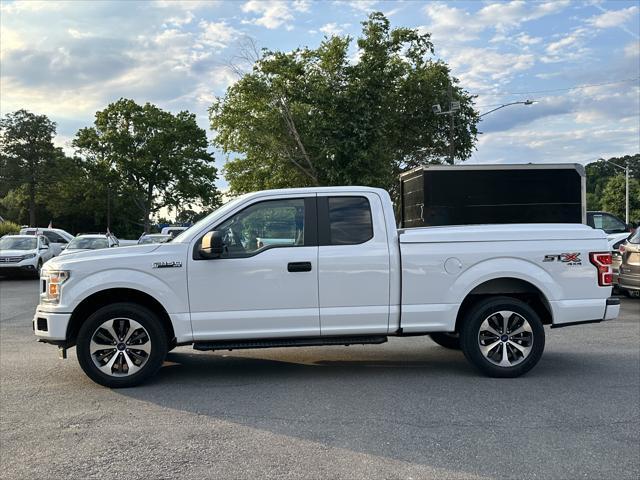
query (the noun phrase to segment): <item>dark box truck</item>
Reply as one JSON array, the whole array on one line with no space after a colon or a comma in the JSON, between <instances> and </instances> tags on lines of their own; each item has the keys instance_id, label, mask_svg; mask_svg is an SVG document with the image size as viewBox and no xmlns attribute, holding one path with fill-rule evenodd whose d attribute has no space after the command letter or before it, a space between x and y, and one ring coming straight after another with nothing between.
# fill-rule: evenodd
<instances>
[{"instance_id":1,"label":"dark box truck","mask_svg":"<svg viewBox=\"0 0 640 480\"><path fill-rule=\"evenodd\" d=\"M423 166L404 173L400 176L401 184L400 226L404 228L427 226L524 223L586 223L586 174L583 166L579 164L503 164L499 165L483 165Z\"/></svg>"}]
</instances>

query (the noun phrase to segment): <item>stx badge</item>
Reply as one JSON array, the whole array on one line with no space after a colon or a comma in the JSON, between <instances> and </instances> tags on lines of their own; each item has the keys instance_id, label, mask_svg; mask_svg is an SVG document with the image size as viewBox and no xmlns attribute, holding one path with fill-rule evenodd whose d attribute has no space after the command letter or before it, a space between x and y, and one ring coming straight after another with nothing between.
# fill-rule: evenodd
<instances>
[{"instance_id":1,"label":"stx badge","mask_svg":"<svg viewBox=\"0 0 640 480\"><path fill-rule=\"evenodd\" d=\"M551 262L556 261L564 263L568 265L581 265L580 253L563 253L561 254L545 255L543 262Z\"/></svg>"}]
</instances>

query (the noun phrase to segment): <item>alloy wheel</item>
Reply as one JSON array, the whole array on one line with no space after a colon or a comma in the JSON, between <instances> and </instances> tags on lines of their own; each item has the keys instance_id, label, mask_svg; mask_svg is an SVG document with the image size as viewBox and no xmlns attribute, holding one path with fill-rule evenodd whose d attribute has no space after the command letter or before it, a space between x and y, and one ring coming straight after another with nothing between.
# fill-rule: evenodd
<instances>
[{"instance_id":1,"label":"alloy wheel","mask_svg":"<svg viewBox=\"0 0 640 480\"><path fill-rule=\"evenodd\" d=\"M148 361L151 351L151 339L149 333L140 323L128 318L113 318L102 323L94 332L91 338L89 349L91 357L96 367L105 374L119 377L132 375L139 371Z\"/></svg>"},{"instance_id":2,"label":"alloy wheel","mask_svg":"<svg viewBox=\"0 0 640 480\"><path fill-rule=\"evenodd\" d=\"M521 315L511 310L502 310L493 313L484 319L480 327L478 335L478 341L482 355L492 364L502 367L512 367L524 361L531 352L534 340L532 328L528 321Z\"/></svg>"}]
</instances>

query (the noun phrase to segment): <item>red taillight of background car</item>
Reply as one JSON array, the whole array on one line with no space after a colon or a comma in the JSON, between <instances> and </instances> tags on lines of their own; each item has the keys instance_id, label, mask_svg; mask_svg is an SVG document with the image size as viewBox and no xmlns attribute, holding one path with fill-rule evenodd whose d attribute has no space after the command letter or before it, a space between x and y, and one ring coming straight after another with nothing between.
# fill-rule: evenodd
<instances>
[{"instance_id":1,"label":"red taillight of background car","mask_svg":"<svg viewBox=\"0 0 640 480\"><path fill-rule=\"evenodd\" d=\"M607 287L612 285L612 256L610 252L591 252L589 255L590 262L598 269L598 282L599 286Z\"/></svg>"}]
</instances>

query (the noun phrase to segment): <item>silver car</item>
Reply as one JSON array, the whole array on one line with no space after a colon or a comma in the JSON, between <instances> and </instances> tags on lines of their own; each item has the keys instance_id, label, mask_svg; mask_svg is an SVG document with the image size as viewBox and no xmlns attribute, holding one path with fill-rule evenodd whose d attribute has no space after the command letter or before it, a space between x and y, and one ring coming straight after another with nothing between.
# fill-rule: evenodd
<instances>
[{"instance_id":1,"label":"silver car","mask_svg":"<svg viewBox=\"0 0 640 480\"><path fill-rule=\"evenodd\" d=\"M622 254L621 263L619 268L618 281L618 287L623 291L631 296L640 297L640 228L635 232L620 249Z\"/></svg>"}]
</instances>

